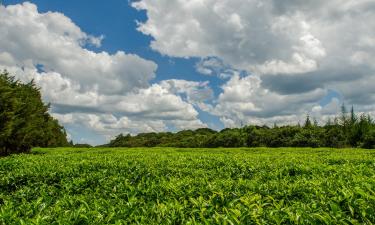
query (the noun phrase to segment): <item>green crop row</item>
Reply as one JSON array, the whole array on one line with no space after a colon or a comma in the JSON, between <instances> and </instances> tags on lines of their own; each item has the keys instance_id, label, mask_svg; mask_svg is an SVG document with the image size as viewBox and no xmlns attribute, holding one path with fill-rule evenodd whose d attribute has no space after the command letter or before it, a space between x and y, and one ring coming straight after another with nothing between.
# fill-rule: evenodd
<instances>
[{"instance_id":1,"label":"green crop row","mask_svg":"<svg viewBox=\"0 0 375 225\"><path fill-rule=\"evenodd\" d=\"M75 149L62 148L58 149L34 149L32 154L16 155L0 159L0 224L370 224L375 223L375 151L354 149L294 149L290 148L274 149L263 148L247 149L186 149L164 148Z\"/></svg>"}]
</instances>

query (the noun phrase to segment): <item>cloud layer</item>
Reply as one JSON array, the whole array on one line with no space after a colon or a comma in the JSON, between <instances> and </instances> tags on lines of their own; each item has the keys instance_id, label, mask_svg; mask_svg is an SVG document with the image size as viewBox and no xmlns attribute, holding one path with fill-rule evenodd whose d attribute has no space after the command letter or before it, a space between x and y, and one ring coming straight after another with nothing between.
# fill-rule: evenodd
<instances>
[{"instance_id":1,"label":"cloud layer","mask_svg":"<svg viewBox=\"0 0 375 225\"><path fill-rule=\"evenodd\" d=\"M239 76L237 72L223 73L230 76L215 104L207 108L209 112L219 116L226 125L240 125L239 121L260 123L278 121L283 122L303 116L308 113L312 114L324 108L320 102L330 90L337 92L348 105L354 104L358 110L365 112L374 111L375 84L374 80L375 72L374 64L375 54L375 2L370 0L350 0L346 1L334 0L310 1L290 0L286 1L270 0L224 0L216 1L212 0L194 1L141 0L132 4L136 9L147 11L148 20L139 24L138 30L154 38L150 46L162 54L177 57L200 57L203 61L197 65L197 71L206 75L212 75L220 67L229 66L235 71L245 71L248 75ZM331 96L331 100L324 104L336 104L338 99ZM220 77L223 72L216 72ZM316 116L325 117L320 114Z\"/></svg>"},{"instance_id":2,"label":"cloud layer","mask_svg":"<svg viewBox=\"0 0 375 225\"><path fill-rule=\"evenodd\" d=\"M40 13L35 4L27 3L0 7L0 69L6 69L24 81L34 80L41 88L44 100L52 103L52 113L65 125L81 126L107 138L119 133L133 133L205 127L198 112L203 111L220 118L224 125L230 127L251 123L281 124L302 121L307 113L323 120L337 113L343 101L348 105L354 105L360 112L375 113L375 3L371 0L310 0L306 1L298 0L194 0L188 1L154 0L141 0L129 4L133 7L147 12L147 20L138 23L138 31L153 38L149 46L163 56L185 58L197 57L196 71L201 74L203 80L216 78L221 85L218 90L207 82L172 79L155 82L158 67L155 62L130 53L119 51L115 53L101 52L95 50L105 40L104 36L93 36L86 33L65 15L57 12Z\"/></svg>"},{"instance_id":3,"label":"cloud layer","mask_svg":"<svg viewBox=\"0 0 375 225\"><path fill-rule=\"evenodd\" d=\"M41 87L43 98L48 102L52 102L52 112L65 125L73 124L85 126L101 135L105 135L109 137L122 132L136 133L166 130L168 128L183 129L207 126L198 119L198 114L192 103L205 97L204 92L201 97L199 89L205 88L209 95L207 84L203 84L181 80L164 81L160 84L149 84L155 76L157 66L154 62L142 58L136 55L119 51L113 54L88 50L88 46L99 47L103 38L89 35L84 32L67 17L60 13L55 12L39 13L35 4L27 3L0 7L0 69L6 69L23 81L29 82L32 78ZM188 98L183 100L183 92Z\"/></svg>"}]
</instances>

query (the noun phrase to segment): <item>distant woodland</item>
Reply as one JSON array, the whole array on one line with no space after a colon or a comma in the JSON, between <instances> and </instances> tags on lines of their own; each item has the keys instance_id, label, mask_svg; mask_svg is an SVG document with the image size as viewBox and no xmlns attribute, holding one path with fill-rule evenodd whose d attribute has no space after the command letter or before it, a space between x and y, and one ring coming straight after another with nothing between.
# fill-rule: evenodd
<instances>
[{"instance_id":1,"label":"distant woodland","mask_svg":"<svg viewBox=\"0 0 375 225\"><path fill-rule=\"evenodd\" d=\"M227 147L322 147L342 148L346 147L365 148L375 148L375 124L370 115L356 115L353 108L348 113L344 104L341 110L341 114L334 119L329 121L323 126L319 126L316 120L312 121L308 115L303 125L273 126L274 127L249 125L242 128L224 129L219 132L206 128L198 129L194 131L190 130L186 130L175 133L168 132L156 133L142 133L135 136L120 134L106 146L115 147L154 147L159 146L195 148L208 147L206 148Z\"/></svg>"},{"instance_id":2,"label":"distant woodland","mask_svg":"<svg viewBox=\"0 0 375 225\"><path fill-rule=\"evenodd\" d=\"M303 124L283 126L258 126L250 125L240 128L228 128L218 131L207 128L202 128L195 130L185 130L175 133L170 132L150 133L142 133L134 136L120 134L104 146L111 147L173 147L192 148L241 147L323 147L342 148L346 147L363 148L375 148L375 123L373 118L365 114L357 115L352 107L348 113L344 104L339 115L322 126L308 116ZM17 80L6 72L0 73L0 155L7 155L13 153L29 152L32 147L60 147L64 146L79 147L91 147L86 144L75 144L67 141L65 129L48 112L49 106L43 103L40 92L33 81L25 84Z\"/></svg>"}]
</instances>

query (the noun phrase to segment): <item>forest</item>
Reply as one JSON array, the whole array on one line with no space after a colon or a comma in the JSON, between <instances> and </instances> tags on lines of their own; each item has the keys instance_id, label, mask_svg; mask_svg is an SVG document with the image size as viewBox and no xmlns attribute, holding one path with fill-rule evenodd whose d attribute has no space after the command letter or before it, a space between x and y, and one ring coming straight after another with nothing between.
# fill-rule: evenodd
<instances>
[{"instance_id":1,"label":"forest","mask_svg":"<svg viewBox=\"0 0 375 225\"><path fill-rule=\"evenodd\" d=\"M208 128L201 128L194 131L190 130L186 130L175 133L168 132L154 133L143 133L133 136L120 134L106 146L113 147L177 147L200 148L233 147L311 147L316 148L321 147L344 148L349 147L370 149L375 147L375 124L371 116L366 114L356 115L353 106L348 113L344 104L341 109L341 115L332 120L330 120L323 126L319 126L316 120L312 120L308 115L303 125L294 125L280 126L274 125L274 127L249 125L241 128L227 128L218 132Z\"/></svg>"},{"instance_id":2,"label":"forest","mask_svg":"<svg viewBox=\"0 0 375 225\"><path fill-rule=\"evenodd\" d=\"M25 84L16 79L7 72L5 71L0 74L0 155L7 155L13 153L29 152L32 147L59 147L68 145L65 129L48 113L49 105L44 104L41 98L40 90L38 89L33 81Z\"/></svg>"}]
</instances>

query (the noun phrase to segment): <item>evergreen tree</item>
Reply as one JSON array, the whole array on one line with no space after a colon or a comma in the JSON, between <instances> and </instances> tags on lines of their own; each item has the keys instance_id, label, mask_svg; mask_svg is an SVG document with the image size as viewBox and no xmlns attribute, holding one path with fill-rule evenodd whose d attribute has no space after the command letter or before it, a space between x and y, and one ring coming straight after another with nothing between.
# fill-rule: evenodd
<instances>
[{"instance_id":1,"label":"evergreen tree","mask_svg":"<svg viewBox=\"0 0 375 225\"><path fill-rule=\"evenodd\" d=\"M350 125L354 125L357 121L357 116L356 116L354 111L354 107L352 105L351 110L350 121Z\"/></svg>"},{"instance_id":2,"label":"evergreen tree","mask_svg":"<svg viewBox=\"0 0 375 225\"><path fill-rule=\"evenodd\" d=\"M313 125L314 123L314 127L318 127L318 122L316 118L315 117L313 121L314 121Z\"/></svg>"},{"instance_id":3,"label":"evergreen tree","mask_svg":"<svg viewBox=\"0 0 375 225\"><path fill-rule=\"evenodd\" d=\"M346 127L347 125L347 112L345 104L343 103L341 107L341 116L340 120L342 121L340 121L343 126Z\"/></svg>"},{"instance_id":4,"label":"evergreen tree","mask_svg":"<svg viewBox=\"0 0 375 225\"><path fill-rule=\"evenodd\" d=\"M58 122L49 115L48 110L49 106L44 104L41 99L41 93L32 80L30 83L24 84L16 80L6 72L0 73L0 154L5 155L12 153L28 152L34 146L46 147L49 146L54 147L67 145L66 134L64 129L58 123Z\"/></svg>"},{"instance_id":5,"label":"evergreen tree","mask_svg":"<svg viewBox=\"0 0 375 225\"><path fill-rule=\"evenodd\" d=\"M310 118L310 117L311 116L307 115L304 125L304 128L310 128L312 125Z\"/></svg>"}]
</instances>

